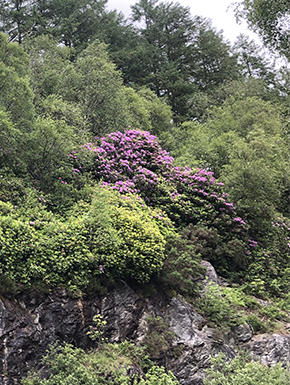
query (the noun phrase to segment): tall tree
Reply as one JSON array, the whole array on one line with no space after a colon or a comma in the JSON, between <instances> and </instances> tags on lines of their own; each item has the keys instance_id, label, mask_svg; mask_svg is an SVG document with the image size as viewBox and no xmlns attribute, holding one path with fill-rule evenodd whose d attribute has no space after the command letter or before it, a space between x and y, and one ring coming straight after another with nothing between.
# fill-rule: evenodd
<instances>
[{"instance_id":1,"label":"tall tree","mask_svg":"<svg viewBox=\"0 0 290 385\"><path fill-rule=\"evenodd\" d=\"M0 30L6 33L10 36L10 40L22 43L26 37L38 36L44 34L48 34L52 36L60 43L69 47L73 46L78 48L79 51L87 46L92 41L97 38L105 40L110 32L112 24L117 28L120 23L120 19L119 14L115 11L109 13L106 9L107 0L52 0L48 1L42 0L0 0Z\"/></svg>"},{"instance_id":2,"label":"tall tree","mask_svg":"<svg viewBox=\"0 0 290 385\"><path fill-rule=\"evenodd\" d=\"M46 4L42 5L42 1L38 0L39 4L44 8L42 14L43 18L46 20L45 25L45 33L48 33L55 37L57 41L68 47L82 45L87 45L89 41L90 41L97 37L99 31L104 27L105 7L107 0L52 0Z\"/></svg>"},{"instance_id":3,"label":"tall tree","mask_svg":"<svg viewBox=\"0 0 290 385\"><path fill-rule=\"evenodd\" d=\"M183 7L179 3L165 2L159 2L155 0L141 0L132 7L132 20L141 23L142 27L138 29L142 40L143 60L139 72L141 76L131 77L132 81L138 84L147 85L160 97L164 98L172 108L177 122L193 117L188 115L189 110L187 103L189 97L200 89L205 90L210 89L227 80L237 76L236 59L230 55L230 46L224 42L222 36L213 29L208 21L198 17L192 19L189 7Z\"/></svg>"},{"instance_id":4,"label":"tall tree","mask_svg":"<svg viewBox=\"0 0 290 385\"><path fill-rule=\"evenodd\" d=\"M0 0L0 31L7 33L9 36L11 41L16 41L22 43L25 37L31 34L36 27L39 22L39 14L36 4L31 0Z\"/></svg>"},{"instance_id":5,"label":"tall tree","mask_svg":"<svg viewBox=\"0 0 290 385\"><path fill-rule=\"evenodd\" d=\"M250 78L262 79L269 86L274 85L275 81L276 72L274 66L267 57L266 54L261 47L254 42L254 40L250 40L248 36L240 34L237 39L233 47L233 51L238 57L238 61L243 77L247 79Z\"/></svg>"},{"instance_id":6,"label":"tall tree","mask_svg":"<svg viewBox=\"0 0 290 385\"><path fill-rule=\"evenodd\" d=\"M22 48L15 43L8 42L8 36L0 33L0 109L2 108L5 112L9 114L11 121L23 131L30 129L34 116L33 95L29 80L29 58Z\"/></svg>"},{"instance_id":7,"label":"tall tree","mask_svg":"<svg viewBox=\"0 0 290 385\"><path fill-rule=\"evenodd\" d=\"M198 32L195 43L191 45L191 77L193 82L197 84L200 91L212 91L222 84L239 78L237 63L237 56L231 53L231 47L228 42L224 41L222 33L215 30L210 21L206 20L198 19Z\"/></svg>"},{"instance_id":8,"label":"tall tree","mask_svg":"<svg viewBox=\"0 0 290 385\"><path fill-rule=\"evenodd\" d=\"M243 0L236 9L236 15L238 19L243 18L247 20L249 27L260 35L264 42L268 47L276 50L287 57L289 60L290 56L289 44L290 42L290 30L289 26L290 4L288 0Z\"/></svg>"}]
</instances>

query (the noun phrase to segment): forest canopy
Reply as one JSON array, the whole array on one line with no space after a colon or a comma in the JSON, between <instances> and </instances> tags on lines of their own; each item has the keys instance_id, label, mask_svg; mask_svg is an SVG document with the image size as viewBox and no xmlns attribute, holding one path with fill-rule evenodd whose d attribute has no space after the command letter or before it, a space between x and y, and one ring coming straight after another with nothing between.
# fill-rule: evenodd
<instances>
[{"instance_id":1,"label":"forest canopy","mask_svg":"<svg viewBox=\"0 0 290 385\"><path fill-rule=\"evenodd\" d=\"M191 15L190 9L177 3L141 0L132 6L131 20L116 11L108 11L105 1L92 2L88 0L46 3L1 0L0 25L3 32L0 36L0 129L1 269L3 276L14 285L18 279L23 287L43 283L51 287L65 285L83 290L120 278L144 282L159 276L165 283L173 273L172 261L173 245L189 239L192 256L179 261L184 280L183 290L193 291L185 265L198 275L200 258L210 259L220 274L244 286L245 290L257 294L281 295L286 289L290 279L288 264L289 252L289 98L287 87L289 76L287 67L278 69L260 47L242 34L232 46L209 20ZM254 12L256 3L244 2L244 12ZM62 12L64 4L69 11ZM280 13L288 11L281 7Z\"/></svg>"}]
</instances>

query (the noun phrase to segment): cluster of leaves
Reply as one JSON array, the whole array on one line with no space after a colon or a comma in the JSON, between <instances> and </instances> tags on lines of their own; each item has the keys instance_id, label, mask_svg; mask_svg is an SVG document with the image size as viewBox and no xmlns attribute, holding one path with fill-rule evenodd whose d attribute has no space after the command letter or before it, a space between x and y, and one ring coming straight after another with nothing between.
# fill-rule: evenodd
<instances>
[{"instance_id":1,"label":"cluster of leaves","mask_svg":"<svg viewBox=\"0 0 290 385\"><path fill-rule=\"evenodd\" d=\"M147 282L152 275L160 272L165 256L165 240L158 227L158 221L151 218L149 209L141 207L143 203L134 197L125 199L117 193L103 188L95 191L95 196L90 204L80 201L72 210L72 214L65 218L59 217L47 211L41 202L28 212L20 208L18 209L7 203L1 202L0 229L1 259L1 272L13 281L28 285L37 282L43 282L52 287L64 285L70 288L85 288L92 280L100 275L116 278L132 278L139 282Z\"/></svg>"},{"instance_id":2,"label":"cluster of leaves","mask_svg":"<svg viewBox=\"0 0 290 385\"><path fill-rule=\"evenodd\" d=\"M279 329L283 329L283 322L289 322L289 317L282 304L269 303L263 304L259 303L256 298L245 294L242 288L230 287L223 287L211 282L205 289L201 296L195 300L195 305L199 312L204 315L211 324L219 328L224 329L234 326L242 325L247 323L250 324L254 332L270 332Z\"/></svg>"},{"instance_id":3,"label":"cluster of leaves","mask_svg":"<svg viewBox=\"0 0 290 385\"><path fill-rule=\"evenodd\" d=\"M104 339L103 337L102 337L104 329L107 323L107 321L103 319L103 317L99 314L98 314L93 317L94 326L90 326L89 331L86 333L89 338L94 341L100 342L101 340L103 343Z\"/></svg>"},{"instance_id":4,"label":"cluster of leaves","mask_svg":"<svg viewBox=\"0 0 290 385\"><path fill-rule=\"evenodd\" d=\"M287 18L289 14L289 5L287 1L279 0L272 2L269 0L242 0L236 8L236 16L239 20L243 18L247 21L248 25L253 31L257 32L267 46L272 50L277 50L280 54L285 55L289 60L289 29L287 21Z\"/></svg>"},{"instance_id":5,"label":"cluster of leaves","mask_svg":"<svg viewBox=\"0 0 290 385\"><path fill-rule=\"evenodd\" d=\"M276 216L273 222L271 222L269 230L267 234L268 248L264 249L258 245L255 246L254 256L246 273L246 281L244 286L245 290L249 291L262 298L267 293L271 293L277 296L287 292L290 280L289 262L290 252L290 224L288 218L280 216Z\"/></svg>"},{"instance_id":6,"label":"cluster of leaves","mask_svg":"<svg viewBox=\"0 0 290 385\"><path fill-rule=\"evenodd\" d=\"M203 314L214 324L219 327L226 326L233 326L243 324L246 320L242 310L238 311L238 309L246 309L246 304L243 293L241 291L233 289L234 288L221 287L213 283L212 283L206 287L205 292L198 300L196 304L198 309Z\"/></svg>"},{"instance_id":7,"label":"cluster of leaves","mask_svg":"<svg viewBox=\"0 0 290 385\"><path fill-rule=\"evenodd\" d=\"M190 225L179 234L170 234L166 239L166 256L160 278L159 279L164 287L165 287L168 295L173 296L177 293L191 297L195 295L199 288L196 282L195 278L201 276L204 270L200 264L202 254L201 253L201 248L206 245L201 246L202 242L195 230L200 230L199 226L194 227ZM213 250L209 247L207 249L209 252Z\"/></svg>"},{"instance_id":8,"label":"cluster of leaves","mask_svg":"<svg viewBox=\"0 0 290 385\"><path fill-rule=\"evenodd\" d=\"M146 319L147 327L148 329L145 337L143 341L145 345L146 350L148 354L151 359L159 359L167 354L172 348L172 343L175 336L173 332L169 329L168 325L163 318L158 316L157 317L149 316Z\"/></svg>"},{"instance_id":9,"label":"cluster of leaves","mask_svg":"<svg viewBox=\"0 0 290 385\"><path fill-rule=\"evenodd\" d=\"M73 383L80 383L86 385L98 385L102 384L123 385L135 385L139 384L144 385L177 385L178 383L171 372L166 373L164 367L153 366L148 357L144 355L144 349L136 347L132 344L126 341L120 344L107 344L103 345L96 350L86 353L82 350L67 344L62 346L58 345L51 346L46 357L44 357L43 362L49 372L49 377L42 380L40 374L35 373L30 375L22 381L22 385L69 385ZM131 366L135 366L141 375L129 374ZM142 369L147 371L144 375ZM148 369L148 362L150 365Z\"/></svg>"},{"instance_id":10,"label":"cluster of leaves","mask_svg":"<svg viewBox=\"0 0 290 385\"><path fill-rule=\"evenodd\" d=\"M229 362L225 362L225 354L221 354L211 359L212 367L207 370L207 376L204 381L204 385L259 385L262 383L266 385L285 385L289 383L290 379L290 373L288 368L283 368L281 364L270 367L259 362L252 361L242 356L238 356Z\"/></svg>"}]
</instances>

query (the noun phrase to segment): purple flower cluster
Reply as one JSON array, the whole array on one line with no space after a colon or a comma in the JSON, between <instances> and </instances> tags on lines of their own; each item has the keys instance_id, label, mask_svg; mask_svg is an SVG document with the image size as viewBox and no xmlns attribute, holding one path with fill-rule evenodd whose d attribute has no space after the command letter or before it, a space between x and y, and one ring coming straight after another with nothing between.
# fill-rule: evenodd
<instances>
[{"instance_id":1,"label":"purple flower cluster","mask_svg":"<svg viewBox=\"0 0 290 385\"><path fill-rule=\"evenodd\" d=\"M253 247L254 248L258 246L258 242L253 240L254 239L249 238L248 241L249 247Z\"/></svg>"},{"instance_id":2,"label":"purple flower cluster","mask_svg":"<svg viewBox=\"0 0 290 385\"><path fill-rule=\"evenodd\" d=\"M163 150L155 137L148 132L137 130L129 130L125 132L115 132L101 138L95 138L95 143L89 143L83 146L81 151L91 154L93 161L86 167L80 162L81 157L72 152L70 156L74 161L74 174L83 171L90 171L96 180L102 180L102 185L116 190L123 194L130 193L141 196L148 206L159 207L165 211L175 222L183 223L198 222L201 217L206 218L208 222L213 218L213 208L216 214L222 217L227 215L231 217L232 221L238 232L241 227L247 228L245 222L238 218L234 218L234 204L226 201L228 195L222 192L222 183L217 182L212 172L204 169L197 169L174 167L173 162L174 160L167 151Z\"/></svg>"},{"instance_id":3,"label":"purple flower cluster","mask_svg":"<svg viewBox=\"0 0 290 385\"><path fill-rule=\"evenodd\" d=\"M246 225L246 223L241 219L243 218L237 217L232 220L236 222L237 222L237 223L242 225Z\"/></svg>"}]
</instances>

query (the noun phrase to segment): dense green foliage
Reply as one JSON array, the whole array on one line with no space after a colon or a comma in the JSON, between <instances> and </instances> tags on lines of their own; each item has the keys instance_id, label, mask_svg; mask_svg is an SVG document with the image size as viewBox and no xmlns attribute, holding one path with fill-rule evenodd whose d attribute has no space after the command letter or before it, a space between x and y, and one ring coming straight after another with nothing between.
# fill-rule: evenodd
<instances>
[{"instance_id":1,"label":"dense green foliage","mask_svg":"<svg viewBox=\"0 0 290 385\"><path fill-rule=\"evenodd\" d=\"M285 385L289 383L290 375L288 368L284 368L279 364L273 367L269 367L259 362L250 361L238 356L230 362L225 362L225 358L222 354L212 359L212 368L207 371L208 376L204 381L204 385L258 385L262 384L269 385Z\"/></svg>"},{"instance_id":2,"label":"dense green foliage","mask_svg":"<svg viewBox=\"0 0 290 385\"><path fill-rule=\"evenodd\" d=\"M0 0L0 29L6 34L0 33L0 294L10 295L29 288L48 291L58 287L67 288L76 295L103 293L121 279L152 295L158 290L168 296L182 294L191 300L211 325L228 328L249 322L255 332L283 329L283 322L288 322L290 273L290 175L289 171L290 125L289 71L286 66L278 70L260 47L242 35L232 47L207 19L191 16L189 9L179 4L154 0L141 0L132 6L131 23L115 11L107 11L105 0L18 1ZM88 354L68 346L53 348L45 360L51 374L47 381L34 374L24 384L128 384L127 367L133 363L144 370L144 378L130 378L132 384L156 385L177 383L172 375L157 367L150 369L141 364L142 353L125 344L106 345ZM268 46L289 57L289 31L282 21L288 18L289 6L285 1L244 0L240 9L252 27L259 31ZM269 369L257 364L236 360L227 365L217 358L207 380L209 384L249 384L263 377L270 384L288 382L288 372L280 367ZM173 337L163 318L148 318L147 351L153 359L167 358ZM228 280L228 287L209 285L200 296L198 283L205 273L200 259L211 261L218 273ZM263 307L252 295L269 300L269 307ZM222 364L222 372L215 371Z\"/></svg>"},{"instance_id":3,"label":"dense green foliage","mask_svg":"<svg viewBox=\"0 0 290 385\"><path fill-rule=\"evenodd\" d=\"M1 254L1 271L10 279L29 286L38 282L46 283L50 287L64 285L72 289L76 287L85 289L94 278L98 275L115 278L132 278L140 282L146 282L154 274L158 273L161 269L164 258L165 241L156 223L150 218L150 210L142 209L142 203L132 197L125 200L119 194L102 189L96 191L90 204L81 201L72 208L72 214L65 219L55 215L47 211L42 201L31 208L28 212L14 207L10 204L1 202L1 230L0 234Z\"/></svg>"},{"instance_id":4,"label":"dense green foliage","mask_svg":"<svg viewBox=\"0 0 290 385\"><path fill-rule=\"evenodd\" d=\"M290 32L287 20L290 10L288 1L282 0L278 0L274 1L268 0L243 0L236 9L236 14L237 18L243 18L247 20L249 27L261 36L265 44L269 46L269 48L278 50L278 51L289 59L289 36Z\"/></svg>"},{"instance_id":5,"label":"dense green foliage","mask_svg":"<svg viewBox=\"0 0 290 385\"><path fill-rule=\"evenodd\" d=\"M200 264L201 257L214 252L211 248L211 238L206 229L191 224L179 233L181 234L170 234L166 240L166 248L165 253L167 258L164 262L163 268L160 279L162 283L169 293L173 295L177 293L187 296L194 296L200 287L191 278L201 276L204 270Z\"/></svg>"},{"instance_id":6,"label":"dense green foliage","mask_svg":"<svg viewBox=\"0 0 290 385\"><path fill-rule=\"evenodd\" d=\"M288 314L283 310L281 310L281 306L272 303L265 307L259 303L256 299L251 296L245 294L241 288L231 287L222 287L212 283L210 283L206 288L202 296L195 301L195 305L201 314L202 313L212 325L217 327L220 329L229 330L230 327L246 324L250 324L254 332L263 332L277 330L283 328L281 321L288 322L289 318Z\"/></svg>"},{"instance_id":7,"label":"dense green foliage","mask_svg":"<svg viewBox=\"0 0 290 385\"><path fill-rule=\"evenodd\" d=\"M50 374L48 379L42 380L38 374L32 374L26 379L22 381L22 385L69 385L73 384L94 385L103 385L107 384L118 385L177 385L178 383L171 372L166 373L163 367L152 366L152 362L148 358L144 353L144 349L136 347L126 341L120 344L111 344L103 345L96 350L86 354L82 349L77 349L70 345L59 346L55 345L51 347L47 355L43 360ZM142 374L142 370L147 369L147 373L142 376L127 374L132 366L136 366ZM151 367L148 369L148 362Z\"/></svg>"},{"instance_id":8,"label":"dense green foliage","mask_svg":"<svg viewBox=\"0 0 290 385\"><path fill-rule=\"evenodd\" d=\"M210 260L221 274L242 284L245 290L263 297L268 293L279 295L287 290L290 278L288 264L289 166L288 162L287 95L280 92L275 70L262 55L259 48L241 36L233 48L235 55L230 55L230 47L206 20L191 17L188 9L176 4L140 1L132 7L133 20L146 20L142 28L135 29L114 13L106 13L105 2L97 2L90 10L95 23L80 37L81 3L74 4L67 21L60 14L60 24L52 30L58 5L52 1L49 13L33 19L46 5L35 3L34 14L24 2L17 11L23 19L14 19L13 8L17 4L6 2L1 14L3 30L12 34L10 38L24 44L10 43L5 35L1 35L0 155L1 175L1 269L4 279L30 286L41 282L51 288L59 285L85 290L102 286L104 281L128 278L144 283L157 274L168 292L194 296L198 289L193 278L201 275L200 258ZM176 122L191 117L200 119L173 126L171 109L161 99L172 107ZM103 35L97 27L97 21L111 20ZM128 36L128 41L117 49L118 32ZM137 57L144 57L143 68L135 68ZM139 53L129 44L140 40ZM133 59L129 64L125 58L129 49ZM8 28L16 24L16 35ZM138 87L148 85L155 93L145 88ZM170 149L175 159L163 148Z\"/></svg>"}]
</instances>

